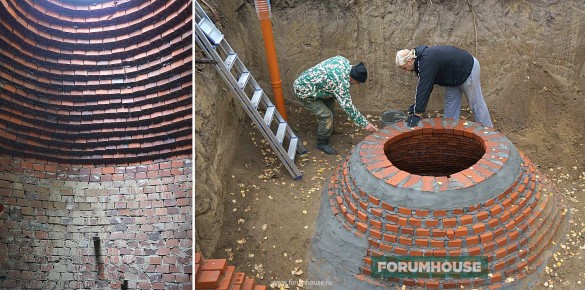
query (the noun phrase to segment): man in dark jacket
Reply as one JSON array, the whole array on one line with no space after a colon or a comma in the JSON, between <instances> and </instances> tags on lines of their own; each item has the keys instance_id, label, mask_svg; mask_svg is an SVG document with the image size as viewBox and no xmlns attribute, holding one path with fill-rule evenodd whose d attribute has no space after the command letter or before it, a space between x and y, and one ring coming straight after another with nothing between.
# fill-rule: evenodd
<instances>
[{"instance_id":1,"label":"man in dark jacket","mask_svg":"<svg viewBox=\"0 0 585 290\"><path fill-rule=\"evenodd\" d=\"M419 77L415 98L415 102L409 109L410 116L407 121L409 127L417 126L418 122L428 103L434 84L446 87L445 92L444 118L459 119L461 106L461 93L465 94L476 122L480 122L487 127L493 127L489 112L482 93L480 81L480 65L476 58L466 51L452 46L418 46L413 49L404 49L397 52L395 61L397 66L407 71L414 71Z\"/></svg>"}]
</instances>

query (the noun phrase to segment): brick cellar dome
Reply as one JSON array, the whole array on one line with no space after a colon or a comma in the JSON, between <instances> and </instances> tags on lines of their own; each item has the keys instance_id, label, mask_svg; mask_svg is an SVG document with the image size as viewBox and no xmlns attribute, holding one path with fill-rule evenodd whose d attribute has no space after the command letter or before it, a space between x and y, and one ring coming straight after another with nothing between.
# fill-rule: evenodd
<instances>
[{"instance_id":1,"label":"brick cellar dome","mask_svg":"<svg viewBox=\"0 0 585 290\"><path fill-rule=\"evenodd\" d=\"M192 285L192 171L192 22L192 0L0 0L0 203L4 209L0 214L0 289L190 289Z\"/></svg>"},{"instance_id":2,"label":"brick cellar dome","mask_svg":"<svg viewBox=\"0 0 585 290\"><path fill-rule=\"evenodd\" d=\"M462 287L479 287L526 286L531 282L550 255L549 247L553 238L563 227L565 218L551 184L538 170L503 134L474 122L434 118L424 120L416 127L411 129L403 122L392 124L367 137L352 150L325 186L316 230L310 252L309 270L310 280L325 280L354 289L375 289L405 285L427 288L458 289ZM372 256L448 257L479 256L487 258L488 276L476 278L371 278ZM504 283L507 279L514 284Z\"/></svg>"}]
</instances>

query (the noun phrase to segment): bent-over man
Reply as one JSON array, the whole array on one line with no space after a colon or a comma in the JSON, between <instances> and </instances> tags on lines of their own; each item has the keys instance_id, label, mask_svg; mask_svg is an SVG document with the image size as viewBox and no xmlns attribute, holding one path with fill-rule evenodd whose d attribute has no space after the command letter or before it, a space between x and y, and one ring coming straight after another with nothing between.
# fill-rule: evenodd
<instances>
[{"instance_id":1,"label":"bent-over man","mask_svg":"<svg viewBox=\"0 0 585 290\"><path fill-rule=\"evenodd\" d=\"M356 108L353 104L350 94L349 89L352 84L357 84L364 83L367 78L367 70L364 64L351 65L348 59L341 56L335 56L320 63L302 73L293 83L293 87L296 98L301 101L304 107L312 113L317 116L318 123L317 134L317 148L328 154L339 154L330 144L329 140L334 128L334 111L335 101L337 101L341 107L352 121L363 128L370 133L378 130L376 126L370 123Z\"/></svg>"}]
</instances>

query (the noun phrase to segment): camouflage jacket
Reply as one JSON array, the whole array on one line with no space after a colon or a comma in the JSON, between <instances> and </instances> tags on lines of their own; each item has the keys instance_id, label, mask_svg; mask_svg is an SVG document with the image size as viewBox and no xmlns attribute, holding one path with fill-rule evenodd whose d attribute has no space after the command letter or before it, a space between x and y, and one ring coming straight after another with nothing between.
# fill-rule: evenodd
<instances>
[{"instance_id":1,"label":"camouflage jacket","mask_svg":"<svg viewBox=\"0 0 585 290\"><path fill-rule=\"evenodd\" d=\"M351 65L348 59L341 56L335 56L320 63L304 72L294 81L293 86L296 97L303 102L309 102L321 99L335 98L341 107L346 113L350 119L360 126L364 127L369 124L368 120L359 112L352 102L349 90L350 86L350 75Z\"/></svg>"}]
</instances>

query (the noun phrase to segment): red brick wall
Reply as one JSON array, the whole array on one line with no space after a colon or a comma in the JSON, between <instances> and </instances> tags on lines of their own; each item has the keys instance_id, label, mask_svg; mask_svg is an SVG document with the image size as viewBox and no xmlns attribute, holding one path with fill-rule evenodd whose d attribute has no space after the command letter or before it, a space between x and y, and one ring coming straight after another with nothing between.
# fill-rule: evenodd
<instances>
[{"instance_id":1,"label":"red brick wall","mask_svg":"<svg viewBox=\"0 0 585 290\"><path fill-rule=\"evenodd\" d=\"M435 130L428 132L421 132L421 134L414 135L396 140L391 140L386 143L384 151L389 160L398 168L404 171L423 176L448 176L468 168L480 160L485 152L483 145L475 139L466 137L462 135L449 134L443 131Z\"/></svg>"},{"instance_id":2,"label":"red brick wall","mask_svg":"<svg viewBox=\"0 0 585 290\"><path fill-rule=\"evenodd\" d=\"M7 210L0 218L0 227L3 233L0 238L0 289L119 289L123 280L128 280L130 289L191 289L192 245L192 166L190 157L129 166L95 167L68 167L12 158L0 157L0 184L1 202L5 204ZM98 264L94 252L93 237L101 238L101 257Z\"/></svg>"}]
</instances>

